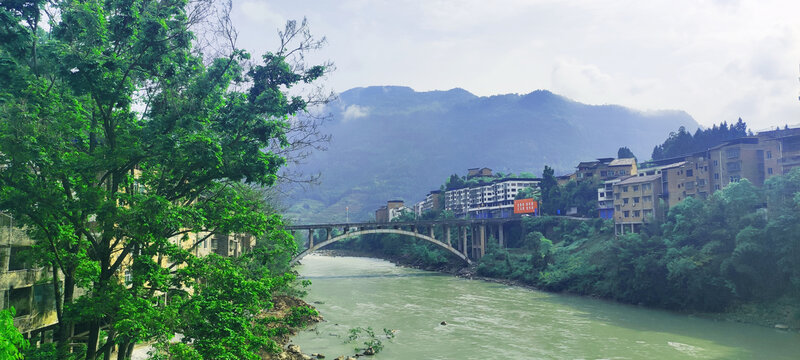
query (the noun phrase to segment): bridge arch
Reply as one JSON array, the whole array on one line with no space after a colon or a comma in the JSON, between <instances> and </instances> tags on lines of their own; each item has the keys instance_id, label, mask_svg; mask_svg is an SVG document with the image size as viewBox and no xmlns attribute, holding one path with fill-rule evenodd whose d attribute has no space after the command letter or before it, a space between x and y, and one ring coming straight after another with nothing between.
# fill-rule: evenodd
<instances>
[{"instance_id":1,"label":"bridge arch","mask_svg":"<svg viewBox=\"0 0 800 360\"><path fill-rule=\"evenodd\" d=\"M350 232L340 235L314 245L299 254L291 260L290 265L293 265L305 256L323 247L347 238L370 234L394 234L411 236L420 239L427 241L445 249L471 265L472 263L468 257L451 246L432 237L416 232L392 228L388 229L367 229Z\"/></svg>"}]
</instances>

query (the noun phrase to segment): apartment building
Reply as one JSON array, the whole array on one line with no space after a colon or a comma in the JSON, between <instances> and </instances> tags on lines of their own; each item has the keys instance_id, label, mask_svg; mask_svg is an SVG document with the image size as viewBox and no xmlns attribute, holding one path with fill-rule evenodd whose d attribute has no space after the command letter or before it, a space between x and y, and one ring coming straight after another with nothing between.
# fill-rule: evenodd
<instances>
[{"instance_id":1,"label":"apartment building","mask_svg":"<svg viewBox=\"0 0 800 360\"><path fill-rule=\"evenodd\" d=\"M403 200L388 200L386 206L383 206L377 210L376 209L375 218L377 222L389 222L398 217L405 212L410 212L415 211L405 206ZM424 201L419 203L420 208L424 205Z\"/></svg>"},{"instance_id":2,"label":"apartment building","mask_svg":"<svg viewBox=\"0 0 800 360\"><path fill-rule=\"evenodd\" d=\"M712 190L720 190L728 184L745 178L757 186L762 186L766 178L765 158L769 155L778 154L777 143L773 141L767 142L761 142L758 137L745 137L724 142L708 150L709 166L711 175L710 182ZM774 172L774 169L769 172Z\"/></svg>"},{"instance_id":3,"label":"apartment building","mask_svg":"<svg viewBox=\"0 0 800 360\"><path fill-rule=\"evenodd\" d=\"M623 158L619 159L609 158L598 158L598 160L582 162L576 166L575 179L580 180L584 180L594 178L604 181L610 180L624 176L633 175L637 173L637 165L634 158Z\"/></svg>"},{"instance_id":4,"label":"apartment building","mask_svg":"<svg viewBox=\"0 0 800 360\"><path fill-rule=\"evenodd\" d=\"M444 197L446 210L451 211L458 217L481 218L489 218L510 217L514 208L513 202L518 192L529 187L538 187L541 179L521 178L506 178L496 180L487 184L450 190L446 191Z\"/></svg>"},{"instance_id":5,"label":"apartment building","mask_svg":"<svg viewBox=\"0 0 800 360\"><path fill-rule=\"evenodd\" d=\"M468 173L467 178L480 177L491 177L493 176L492 169L484 167L485 168L472 168L468 169Z\"/></svg>"},{"instance_id":6,"label":"apartment building","mask_svg":"<svg viewBox=\"0 0 800 360\"><path fill-rule=\"evenodd\" d=\"M655 175L633 176L622 179L613 185L615 233L622 234L630 232L638 232L643 224L654 218L662 216L662 210L659 205L659 201L662 195L662 177L660 173Z\"/></svg>"},{"instance_id":7,"label":"apartment building","mask_svg":"<svg viewBox=\"0 0 800 360\"><path fill-rule=\"evenodd\" d=\"M0 309L6 309L13 306L17 312L14 321L15 327L30 338L49 330L57 323L52 269L41 267L36 267L26 261L22 254L31 248L33 242L22 229L14 227L13 218L6 214L0 212Z\"/></svg>"},{"instance_id":8,"label":"apartment building","mask_svg":"<svg viewBox=\"0 0 800 360\"><path fill-rule=\"evenodd\" d=\"M785 174L797 167L800 167L800 128L777 130L759 132L757 135L759 141L765 143L764 155L765 177L767 178L779 174Z\"/></svg>"},{"instance_id":9,"label":"apartment building","mask_svg":"<svg viewBox=\"0 0 800 360\"><path fill-rule=\"evenodd\" d=\"M604 219L613 219L614 213L614 194L613 185L621 181L621 178L604 181L602 186L598 190L598 217Z\"/></svg>"},{"instance_id":10,"label":"apartment building","mask_svg":"<svg viewBox=\"0 0 800 360\"><path fill-rule=\"evenodd\" d=\"M436 210L442 208L442 199L443 195L441 190L431 190L426 196L424 204L423 202L422 212L424 213L430 211Z\"/></svg>"}]
</instances>

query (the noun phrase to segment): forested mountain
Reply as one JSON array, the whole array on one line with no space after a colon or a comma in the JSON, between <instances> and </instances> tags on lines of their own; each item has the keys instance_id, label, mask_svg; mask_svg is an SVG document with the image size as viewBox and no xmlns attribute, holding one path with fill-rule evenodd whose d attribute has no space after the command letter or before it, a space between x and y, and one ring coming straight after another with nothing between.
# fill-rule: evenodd
<instances>
[{"instance_id":1,"label":"forested mountain","mask_svg":"<svg viewBox=\"0 0 800 360\"><path fill-rule=\"evenodd\" d=\"M749 133L746 124L740 117L735 124L728 125L727 122L722 122L718 127L715 123L712 128L702 129L698 128L693 135L681 126L677 132L671 132L663 144L655 146L652 153L652 160L658 160L665 159L694 153L704 151L719 144L724 141L739 138L754 134L750 131Z\"/></svg>"},{"instance_id":2,"label":"forested mountain","mask_svg":"<svg viewBox=\"0 0 800 360\"><path fill-rule=\"evenodd\" d=\"M485 166L501 172L529 172L540 174L545 163L554 168L557 175L572 172L579 161L603 157L615 157L620 146L626 146L636 154L646 154L668 134L681 126L694 129L698 124L684 111L638 111L615 105L586 105L541 89L524 95L514 94L480 97L461 89L442 91L418 92L406 87L383 86L352 89L341 93L338 101L329 105L327 109L334 117L322 128L333 135L327 151L314 153L300 169L305 172L322 172L321 185L291 189L288 201L289 217L301 221L344 221L348 207L351 220L366 220L374 210L390 198L401 198L409 204L421 200L430 190L438 189L449 175L455 173L464 174L467 168Z\"/></svg>"}]
</instances>

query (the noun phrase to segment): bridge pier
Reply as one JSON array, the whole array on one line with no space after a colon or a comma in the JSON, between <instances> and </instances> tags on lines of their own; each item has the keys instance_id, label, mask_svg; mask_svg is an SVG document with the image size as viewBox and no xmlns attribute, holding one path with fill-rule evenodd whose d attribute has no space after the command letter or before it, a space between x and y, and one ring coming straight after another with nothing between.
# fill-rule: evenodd
<instances>
[{"instance_id":1,"label":"bridge pier","mask_svg":"<svg viewBox=\"0 0 800 360\"><path fill-rule=\"evenodd\" d=\"M469 253L467 247L467 231L466 227L459 227L461 230L461 251L465 256L469 256Z\"/></svg>"},{"instance_id":2,"label":"bridge pier","mask_svg":"<svg viewBox=\"0 0 800 360\"><path fill-rule=\"evenodd\" d=\"M504 238L504 226L501 222L499 225L498 223L498 242L500 247L503 248L505 247Z\"/></svg>"},{"instance_id":3,"label":"bridge pier","mask_svg":"<svg viewBox=\"0 0 800 360\"><path fill-rule=\"evenodd\" d=\"M313 229L309 229L308 232L308 248L313 248L314 246L314 231Z\"/></svg>"},{"instance_id":4,"label":"bridge pier","mask_svg":"<svg viewBox=\"0 0 800 360\"><path fill-rule=\"evenodd\" d=\"M448 225L444 225L445 235L445 242L448 246L452 247L451 243L450 234L450 228Z\"/></svg>"},{"instance_id":5,"label":"bridge pier","mask_svg":"<svg viewBox=\"0 0 800 360\"><path fill-rule=\"evenodd\" d=\"M328 241L332 239L332 228L326 228L326 241Z\"/></svg>"},{"instance_id":6,"label":"bridge pier","mask_svg":"<svg viewBox=\"0 0 800 360\"><path fill-rule=\"evenodd\" d=\"M482 258L483 257L485 253L486 241L486 232L487 228L485 224L480 224L479 227L479 237L480 235L479 250L478 259Z\"/></svg>"}]
</instances>

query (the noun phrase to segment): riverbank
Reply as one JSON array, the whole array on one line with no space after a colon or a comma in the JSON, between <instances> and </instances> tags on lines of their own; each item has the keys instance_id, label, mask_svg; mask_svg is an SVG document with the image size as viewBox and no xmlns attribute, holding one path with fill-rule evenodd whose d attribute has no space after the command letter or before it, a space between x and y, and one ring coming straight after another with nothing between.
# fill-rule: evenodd
<instances>
[{"instance_id":1,"label":"riverbank","mask_svg":"<svg viewBox=\"0 0 800 360\"><path fill-rule=\"evenodd\" d=\"M743 323L750 324L787 331L800 332L800 307L797 302L785 297L773 302L731 304L724 312L701 312L673 311L675 313L718 321ZM517 280L490 277L477 275L477 263L470 266L460 266L453 264L442 266L432 267L402 256L389 256L385 254L361 252L352 250L340 249L333 250L319 250L315 253L327 256L338 257L343 256L373 258L377 258L389 261L399 266L415 269L438 272L463 278L479 280L538 291L548 291ZM552 292L594 298L601 298L595 296L566 292ZM658 309L656 308L638 305L644 307Z\"/></svg>"},{"instance_id":2,"label":"riverbank","mask_svg":"<svg viewBox=\"0 0 800 360\"><path fill-rule=\"evenodd\" d=\"M265 352L260 354L263 360L307 360L315 358L310 355L303 354L299 346L290 344L292 337L296 335L301 330L324 320L320 314L308 314L297 317L291 310L300 307L315 308L299 298L283 295L278 295L272 300L273 304L272 308L264 313L264 317L273 317L281 321L271 323L271 329L276 329L282 326L285 330L276 331L280 334L272 338L282 349L281 353L273 354Z\"/></svg>"}]
</instances>

